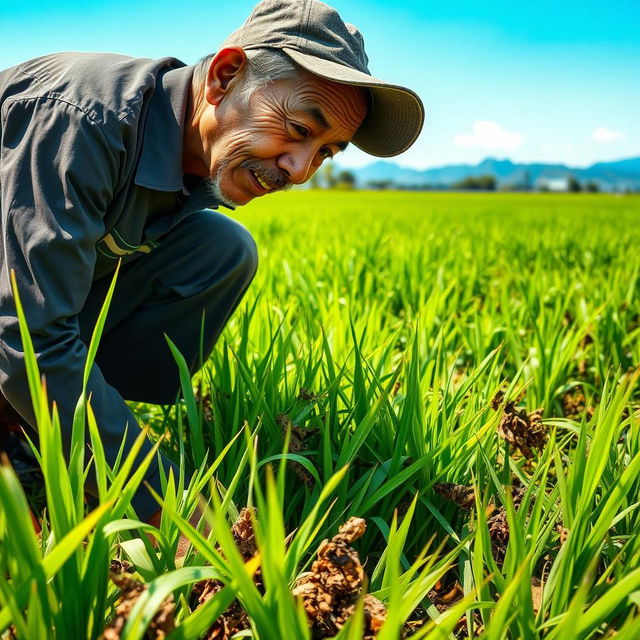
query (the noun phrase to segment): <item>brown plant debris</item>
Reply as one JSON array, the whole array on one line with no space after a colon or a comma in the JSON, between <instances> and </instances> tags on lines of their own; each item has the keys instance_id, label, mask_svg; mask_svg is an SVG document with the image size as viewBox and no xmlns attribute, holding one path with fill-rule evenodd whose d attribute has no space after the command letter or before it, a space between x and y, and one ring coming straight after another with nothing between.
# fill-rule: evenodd
<instances>
[{"instance_id":1,"label":"brown plant debris","mask_svg":"<svg viewBox=\"0 0 640 640\"><path fill-rule=\"evenodd\" d=\"M593 416L594 410L591 406L587 407L587 403L585 395L581 387L580 386L576 386L565 393L562 397L562 408L564 416L572 420L579 420L584 416L589 419Z\"/></svg>"},{"instance_id":2,"label":"brown plant debris","mask_svg":"<svg viewBox=\"0 0 640 640\"><path fill-rule=\"evenodd\" d=\"M547 429L542 422L543 409L539 408L529 413L524 409L519 410L515 407L515 403L510 401L506 404L502 418L498 428L498 435L512 445L518 448L525 458L534 458L534 449L543 450L547 436Z\"/></svg>"},{"instance_id":3,"label":"brown plant debris","mask_svg":"<svg viewBox=\"0 0 640 640\"><path fill-rule=\"evenodd\" d=\"M213 423L214 416L211 392L205 394L200 386L194 389L194 396L196 403L202 409L202 415L206 422Z\"/></svg>"},{"instance_id":4,"label":"brown plant debris","mask_svg":"<svg viewBox=\"0 0 640 640\"><path fill-rule=\"evenodd\" d=\"M147 589L146 585L126 574L110 571L110 577L114 584L120 589L121 595L115 610L114 619L108 624L103 633L102 640L120 640L122 631L136 602L143 592ZM145 633L146 640L162 640L175 629L174 616L175 607L172 594L161 605L151 621Z\"/></svg>"},{"instance_id":5,"label":"brown plant debris","mask_svg":"<svg viewBox=\"0 0 640 640\"><path fill-rule=\"evenodd\" d=\"M315 402L319 400L320 396L316 394L310 390L304 387L300 387L299 393L298 395L298 399L308 402Z\"/></svg>"},{"instance_id":6,"label":"brown plant debris","mask_svg":"<svg viewBox=\"0 0 640 640\"><path fill-rule=\"evenodd\" d=\"M497 411L501 405L504 398L504 391L502 390L498 390L493 398L492 397L491 404L491 408L495 411Z\"/></svg>"},{"instance_id":7,"label":"brown plant debris","mask_svg":"<svg viewBox=\"0 0 640 640\"><path fill-rule=\"evenodd\" d=\"M510 535L506 510L504 506L496 507L495 504L490 504L487 510L487 524L491 541L492 551L495 561L501 564L504 559ZM515 510L519 509L523 498L526 492L526 488L522 486L516 487L512 487L512 499Z\"/></svg>"},{"instance_id":8,"label":"brown plant debris","mask_svg":"<svg viewBox=\"0 0 640 640\"><path fill-rule=\"evenodd\" d=\"M366 523L362 518L351 518L339 528L339 533L330 540L324 540L318 548L317 557L309 572L302 575L294 587L293 595L302 599L315 638L330 637L336 634L344 625L354 611L363 586L364 571L358 554L350 545L364 534ZM386 617L386 610L383 604L368 593L363 599L365 622L364 640L369 640L375 638Z\"/></svg>"},{"instance_id":9,"label":"brown plant debris","mask_svg":"<svg viewBox=\"0 0 640 640\"><path fill-rule=\"evenodd\" d=\"M445 611L460 600L464 595L462 587L457 580L450 581L450 580L443 579L438 581L428 593L428 598L440 613Z\"/></svg>"},{"instance_id":10,"label":"brown plant debris","mask_svg":"<svg viewBox=\"0 0 640 640\"><path fill-rule=\"evenodd\" d=\"M509 539L509 530L505 506L497 506L493 497L485 509L487 524L491 541L493 555L497 562L503 561ZM446 499L455 502L462 510L469 511L475 508L475 502L474 487L452 483L442 483L433 485L434 491ZM515 478L511 491L514 508L519 509L526 492L526 487L522 486ZM533 504L533 497L530 503Z\"/></svg>"},{"instance_id":11,"label":"brown plant debris","mask_svg":"<svg viewBox=\"0 0 640 640\"><path fill-rule=\"evenodd\" d=\"M238 601L234 600L230 606L215 620L203 638L205 640L228 640L234 635L239 632L250 628L250 621L248 616ZM224 586L219 580L212 579L208 579L199 582L194 585L191 596L195 601L195 608L203 605L210 599L216 595Z\"/></svg>"},{"instance_id":12,"label":"brown plant debris","mask_svg":"<svg viewBox=\"0 0 640 640\"><path fill-rule=\"evenodd\" d=\"M564 527L562 523L557 523L555 528L557 533L558 533L560 546L564 545L569 535L569 530L565 527Z\"/></svg>"},{"instance_id":13,"label":"brown plant debris","mask_svg":"<svg viewBox=\"0 0 640 640\"><path fill-rule=\"evenodd\" d=\"M132 573L134 572L134 567L127 561L113 558L110 563L110 572L117 574Z\"/></svg>"},{"instance_id":14,"label":"brown plant debris","mask_svg":"<svg viewBox=\"0 0 640 640\"><path fill-rule=\"evenodd\" d=\"M250 619L238 601L234 599L232 603L212 625L204 636L204 640L228 640L236 633L250 628ZM252 518L255 514L251 508L243 508L231 529L234 541L245 562L252 558L257 552L257 548ZM221 581L214 579L206 579L195 584L191 592L192 606L196 608L203 605L225 586ZM262 584L260 570L253 576L257 587L262 591Z\"/></svg>"},{"instance_id":15,"label":"brown plant debris","mask_svg":"<svg viewBox=\"0 0 640 640\"><path fill-rule=\"evenodd\" d=\"M255 514L252 509L244 507L240 512L238 517L231 530L234 541L245 561L251 559L257 552L257 548L252 518Z\"/></svg>"},{"instance_id":16,"label":"brown plant debris","mask_svg":"<svg viewBox=\"0 0 640 640\"><path fill-rule=\"evenodd\" d=\"M509 530L506 511L504 507L494 508L487 521L487 524L491 541L492 553L496 561L501 563L504 559L509 539Z\"/></svg>"},{"instance_id":17,"label":"brown plant debris","mask_svg":"<svg viewBox=\"0 0 640 640\"><path fill-rule=\"evenodd\" d=\"M357 552L349 545L364 534L366 526L364 519L352 518L339 528L339 533L330 540L323 541L318 548L318 558L311 567L311 571L301 577L294 588L293 594L302 599L316 639L334 635L354 612L358 599L361 595L364 573ZM212 625L205 636L205 640L230 640L236 633L250 628L250 619L236 599L230 606ZM257 552L250 509L243 509L232 529L233 537L246 562ZM386 610L383 604L370 594L366 594L363 598L366 631L363 640L373 640L386 619ZM217 580L209 579L197 583L192 590L191 598L192 606L196 608L203 605L224 587L223 583ZM263 590L259 569L253 577L259 590Z\"/></svg>"},{"instance_id":18,"label":"brown plant debris","mask_svg":"<svg viewBox=\"0 0 640 640\"><path fill-rule=\"evenodd\" d=\"M585 378L587 377L588 369L588 363L586 358L583 358L579 360L577 368L578 368L578 374L581 378Z\"/></svg>"},{"instance_id":19,"label":"brown plant debris","mask_svg":"<svg viewBox=\"0 0 640 640\"><path fill-rule=\"evenodd\" d=\"M473 486L462 485L453 483L437 483L433 485L434 491L446 500L452 501L459 507L464 510L469 510L473 508L475 504L475 494Z\"/></svg>"},{"instance_id":20,"label":"brown plant debris","mask_svg":"<svg viewBox=\"0 0 640 640\"><path fill-rule=\"evenodd\" d=\"M308 449L305 441L313 432L309 430L303 429L293 424L287 413L281 413L276 416L276 422L280 428L284 439L290 430L288 450L291 453L298 453ZM306 470L304 466L296 461L290 461L289 464L297 476L306 486L311 487L314 485L314 477Z\"/></svg>"},{"instance_id":21,"label":"brown plant debris","mask_svg":"<svg viewBox=\"0 0 640 640\"><path fill-rule=\"evenodd\" d=\"M592 334L590 332L586 332L584 336L582 338L578 346L582 349L586 348L589 345L594 343L594 339Z\"/></svg>"}]
</instances>

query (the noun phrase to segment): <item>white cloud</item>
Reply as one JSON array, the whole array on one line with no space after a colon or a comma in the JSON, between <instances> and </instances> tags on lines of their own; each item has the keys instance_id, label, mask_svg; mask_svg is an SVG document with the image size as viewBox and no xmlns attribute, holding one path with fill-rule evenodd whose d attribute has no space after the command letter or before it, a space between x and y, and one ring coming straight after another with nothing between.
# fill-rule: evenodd
<instances>
[{"instance_id":1,"label":"white cloud","mask_svg":"<svg viewBox=\"0 0 640 640\"><path fill-rule=\"evenodd\" d=\"M511 150L519 148L523 142L523 136L515 132L510 132L504 129L497 123L490 121L476 121L473 125L473 133L462 133L454 136L453 142L456 146L463 147L478 147L488 149L496 149Z\"/></svg>"},{"instance_id":2,"label":"white cloud","mask_svg":"<svg viewBox=\"0 0 640 640\"><path fill-rule=\"evenodd\" d=\"M604 143L609 143L621 141L625 139L624 133L617 131L612 130L606 127L597 127L592 133L592 139L597 142Z\"/></svg>"}]
</instances>

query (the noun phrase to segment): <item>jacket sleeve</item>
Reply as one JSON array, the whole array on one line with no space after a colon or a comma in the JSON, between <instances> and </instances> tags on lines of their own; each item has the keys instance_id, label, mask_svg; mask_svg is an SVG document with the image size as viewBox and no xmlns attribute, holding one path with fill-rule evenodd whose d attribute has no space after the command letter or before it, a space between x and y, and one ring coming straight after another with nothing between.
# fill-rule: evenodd
<instances>
[{"instance_id":1,"label":"jacket sleeve","mask_svg":"<svg viewBox=\"0 0 640 640\"><path fill-rule=\"evenodd\" d=\"M49 399L57 402L68 455L72 417L80 393L87 348L80 338L78 318L91 286L96 259L96 243L104 234L103 218L109 204L117 178L118 164L99 125L77 107L55 98L34 98L5 102L2 111L2 144L0 151L1 248L0 299L0 387L4 395L32 426L35 422L27 382L23 352L10 282L10 270L14 269L41 374L46 378ZM126 452L138 434L135 418L118 392L105 381L98 367L94 365L89 381L92 403L108 460L113 461L121 444L124 430L128 424ZM145 517L158 508L146 499L137 504L140 516ZM148 442L142 454L148 452Z\"/></svg>"}]
</instances>

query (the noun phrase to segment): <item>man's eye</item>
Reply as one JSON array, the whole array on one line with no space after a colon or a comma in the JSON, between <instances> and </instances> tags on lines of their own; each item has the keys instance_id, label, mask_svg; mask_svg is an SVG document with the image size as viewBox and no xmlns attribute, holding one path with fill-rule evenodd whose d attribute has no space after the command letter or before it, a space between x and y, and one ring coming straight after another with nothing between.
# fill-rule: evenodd
<instances>
[{"instance_id":1,"label":"man's eye","mask_svg":"<svg viewBox=\"0 0 640 640\"><path fill-rule=\"evenodd\" d=\"M307 138L309 134L309 130L305 127L302 125L295 123L291 123L291 126L297 135L305 139Z\"/></svg>"},{"instance_id":2,"label":"man's eye","mask_svg":"<svg viewBox=\"0 0 640 640\"><path fill-rule=\"evenodd\" d=\"M323 159L331 159L335 156L332 150L328 148L327 148L320 150L321 156L322 154Z\"/></svg>"}]
</instances>

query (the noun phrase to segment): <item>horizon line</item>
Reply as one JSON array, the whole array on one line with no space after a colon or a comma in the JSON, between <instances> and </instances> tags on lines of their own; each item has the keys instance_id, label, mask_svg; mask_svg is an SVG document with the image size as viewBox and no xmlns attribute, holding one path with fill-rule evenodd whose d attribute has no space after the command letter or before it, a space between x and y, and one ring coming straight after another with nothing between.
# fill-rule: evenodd
<instances>
[{"instance_id":1,"label":"horizon line","mask_svg":"<svg viewBox=\"0 0 640 640\"><path fill-rule=\"evenodd\" d=\"M416 165L406 164L397 161L392 158L374 157L370 161L365 164L351 165L342 163L340 158L335 158L334 165L342 167L357 170L366 168L374 164L381 163L394 164L402 168L419 171L426 171L445 167L460 166L468 166L472 167L477 166L489 160L500 162L509 162L514 165L542 165L556 167L565 167L568 169L585 170L599 164L608 164L628 161L631 160L640 160L640 150L637 155L619 158L611 160L600 160L584 165L579 165L567 164L562 162L534 161L515 161L508 157L501 157L489 155L475 163L462 161L458 162L451 162L420 167Z\"/></svg>"}]
</instances>

